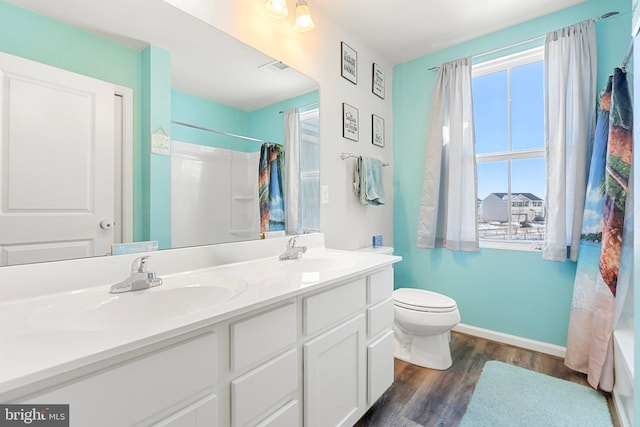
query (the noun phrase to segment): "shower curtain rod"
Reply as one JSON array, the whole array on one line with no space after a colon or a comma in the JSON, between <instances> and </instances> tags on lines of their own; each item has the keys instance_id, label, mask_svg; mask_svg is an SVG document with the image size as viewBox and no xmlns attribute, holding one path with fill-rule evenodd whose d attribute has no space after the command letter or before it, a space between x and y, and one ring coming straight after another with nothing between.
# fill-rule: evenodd
<instances>
[{"instance_id":1,"label":"shower curtain rod","mask_svg":"<svg viewBox=\"0 0 640 427\"><path fill-rule=\"evenodd\" d=\"M179 121L171 121L172 124L188 127L204 131L223 135L237 138L247 140L254 142L271 144L280 145L284 144L273 142L263 140L242 135L235 134L223 131L208 128Z\"/></svg>"},{"instance_id":2,"label":"shower curtain rod","mask_svg":"<svg viewBox=\"0 0 640 427\"><path fill-rule=\"evenodd\" d=\"M541 39L546 37L546 33L541 35L535 36L522 41L521 41L505 46L482 52L471 56L472 58L476 58L484 56L507 49L511 48L516 47L523 44L529 43L536 40ZM619 14L619 12L616 11L612 12L608 12L596 18L590 19L595 22L608 18L615 15ZM440 65L439 65L428 68L427 70L430 71L439 69Z\"/></svg>"},{"instance_id":3,"label":"shower curtain rod","mask_svg":"<svg viewBox=\"0 0 640 427\"><path fill-rule=\"evenodd\" d=\"M628 48L627 52L621 64L621 69L626 70L626 66L627 66L633 52L634 42L633 38L632 40L631 38Z\"/></svg>"}]
</instances>

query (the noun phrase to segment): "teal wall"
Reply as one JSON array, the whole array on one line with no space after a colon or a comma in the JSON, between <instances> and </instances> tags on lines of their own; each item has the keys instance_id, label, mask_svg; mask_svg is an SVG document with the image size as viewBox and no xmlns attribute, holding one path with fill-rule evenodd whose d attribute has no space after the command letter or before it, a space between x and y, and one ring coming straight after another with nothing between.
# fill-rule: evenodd
<instances>
[{"instance_id":1,"label":"teal wall","mask_svg":"<svg viewBox=\"0 0 640 427\"><path fill-rule=\"evenodd\" d=\"M532 252L483 249L478 253L456 253L441 249L418 249L416 245L419 208L420 204L430 109L437 72L427 70L441 63L516 43L583 20L597 17L608 11L618 11L622 14L596 23L598 50L598 87L603 88L608 75L622 60L626 53L630 38L630 2L626 0L590 0L577 6L537 19L395 66L393 74L394 159L394 251L403 257L403 261L395 266L396 287L415 287L437 291L453 297L459 305L463 323L475 326L561 346L565 346L575 270L574 262L557 263L542 261L540 252Z\"/></svg>"},{"instance_id":2,"label":"teal wall","mask_svg":"<svg viewBox=\"0 0 640 427\"><path fill-rule=\"evenodd\" d=\"M149 181L142 186L143 191L148 188L148 199L145 191L145 218L148 218L148 237L143 240L156 240L160 249L171 248L171 171L170 154L156 154L151 152L151 142L153 134L169 136L171 124L171 60L169 52L154 46L149 46L142 53L142 100L143 104L142 125L142 151L149 154L144 157L143 170L147 172L143 175Z\"/></svg>"}]
</instances>

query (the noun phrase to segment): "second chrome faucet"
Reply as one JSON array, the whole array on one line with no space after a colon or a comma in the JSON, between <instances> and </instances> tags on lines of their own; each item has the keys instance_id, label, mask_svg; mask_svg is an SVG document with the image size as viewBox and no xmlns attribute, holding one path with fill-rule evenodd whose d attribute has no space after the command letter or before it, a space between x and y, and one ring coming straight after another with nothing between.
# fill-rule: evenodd
<instances>
[{"instance_id":1,"label":"second chrome faucet","mask_svg":"<svg viewBox=\"0 0 640 427\"><path fill-rule=\"evenodd\" d=\"M152 287L162 285L162 279L157 277L155 272L149 272L146 268L146 263L150 256L144 256L135 259L132 263L130 276L126 279L118 283L111 286L110 293L120 293L145 289Z\"/></svg>"},{"instance_id":2,"label":"second chrome faucet","mask_svg":"<svg viewBox=\"0 0 640 427\"><path fill-rule=\"evenodd\" d=\"M299 259L302 254L306 252L306 246L296 246L297 236L294 236L288 240L287 247L284 253L279 256L279 260L283 261L286 260L292 260Z\"/></svg>"}]
</instances>

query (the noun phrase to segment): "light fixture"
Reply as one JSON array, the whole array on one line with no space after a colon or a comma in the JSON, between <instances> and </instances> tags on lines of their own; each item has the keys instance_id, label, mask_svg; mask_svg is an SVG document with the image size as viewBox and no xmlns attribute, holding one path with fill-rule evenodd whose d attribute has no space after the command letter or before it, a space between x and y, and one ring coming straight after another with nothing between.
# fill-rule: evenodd
<instances>
[{"instance_id":1,"label":"light fixture","mask_svg":"<svg viewBox=\"0 0 640 427\"><path fill-rule=\"evenodd\" d=\"M294 30L300 32L304 32L312 30L315 26L312 20L310 15L310 11L308 6L306 0L298 0L296 4L296 18L294 26Z\"/></svg>"},{"instance_id":2,"label":"light fixture","mask_svg":"<svg viewBox=\"0 0 640 427\"><path fill-rule=\"evenodd\" d=\"M282 19L288 16L288 11L286 3L286 0L267 0L266 5L265 3L265 8L270 16L277 19Z\"/></svg>"}]
</instances>

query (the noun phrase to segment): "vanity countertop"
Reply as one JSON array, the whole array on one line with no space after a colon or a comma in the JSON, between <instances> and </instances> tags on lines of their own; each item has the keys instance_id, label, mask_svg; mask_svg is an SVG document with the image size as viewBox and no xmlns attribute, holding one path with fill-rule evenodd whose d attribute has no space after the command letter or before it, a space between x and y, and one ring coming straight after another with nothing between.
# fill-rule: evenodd
<instances>
[{"instance_id":1,"label":"vanity countertop","mask_svg":"<svg viewBox=\"0 0 640 427\"><path fill-rule=\"evenodd\" d=\"M0 403L22 395L21 390L52 378L115 356L194 331L246 312L390 266L402 258L395 256L337 250L316 247L311 249L299 260L279 261L277 255L162 275L163 285L141 291L110 294L108 285L65 291L34 297L5 301L0 304L0 381Z\"/></svg>"}]
</instances>

